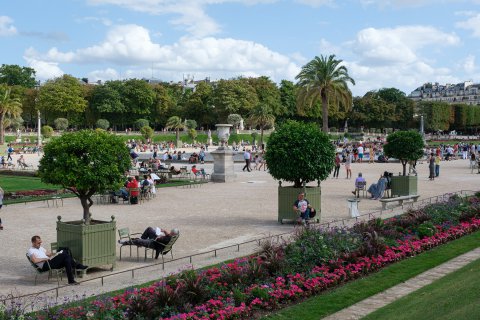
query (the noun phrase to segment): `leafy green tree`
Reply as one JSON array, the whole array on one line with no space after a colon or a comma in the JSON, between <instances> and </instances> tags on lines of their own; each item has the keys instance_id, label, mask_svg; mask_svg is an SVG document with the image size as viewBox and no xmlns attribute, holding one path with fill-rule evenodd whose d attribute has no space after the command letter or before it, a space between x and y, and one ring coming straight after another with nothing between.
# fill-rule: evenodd
<instances>
[{"instance_id":1,"label":"leafy green tree","mask_svg":"<svg viewBox=\"0 0 480 320\"><path fill-rule=\"evenodd\" d=\"M79 198L83 208L83 218L86 224L90 224L91 218L90 208L93 204L91 197L95 194L118 189L124 182L124 174L131 164L129 152L125 144L121 138L108 133L89 130L83 130L72 133L66 133L50 142L44 147L44 155L40 162L38 174L43 182L60 185L71 191Z\"/></svg>"},{"instance_id":2,"label":"leafy green tree","mask_svg":"<svg viewBox=\"0 0 480 320\"><path fill-rule=\"evenodd\" d=\"M108 120L104 119L98 119L96 123L96 128L97 128L101 129L106 130L110 127L110 124Z\"/></svg>"},{"instance_id":3,"label":"leafy green tree","mask_svg":"<svg viewBox=\"0 0 480 320\"><path fill-rule=\"evenodd\" d=\"M252 144L256 144L255 143L258 136L258 133L257 132L253 132L251 133L252 139Z\"/></svg>"},{"instance_id":4,"label":"leafy green tree","mask_svg":"<svg viewBox=\"0 0 480 320\"><path fill-rule=\"evenodd\" d=\"M457 130L465 130L467 126L467 124L468 110L471 106L464 104L456 104L452 106L452 107L454 111L454 128Z\"/></svg>"},{"instance_id":5,"label":"leafy green tree","mask_svg":"<svg viewBox=\"0 0 480 320\"><path fill-rule=\"evenodd\" d=\"M125 81L121 92L122 102L126 108L128 113L134 116L147 116L151 114L155 101L155 93L150 85L146 81L142 80L134 79L129 80Z\"/></svg>"},{"instance_id":6,"label":"leafy green tree","mask_svg":"<svg viewBox=\"0 0 480 320\"><path fill-rule=\"evenodd\" d=\"M424 143L422 137L420 133L416 131L397 131L387 136L387 142L384 147L384 151L387 156L395 158L401 161L403 168L403 176L407 175L406 174L406 164L410 161L415 161L419 159L423 156L423 151Z\"/></svg>"},{"instance_id":7,"label":"leafy green tree","mask_svg":"<svg viewBox=\"0 0 480 320\"><path fill-rule=\"evenodd\" d=\"M184 125L180 117L176 116L173 116L169 118L166 124L166 128L175 130L176 134L176 138L177 146L179 146L180 142L179 130L182 129L184 129Z\"/></svg>"},{"instance_id":8,"label":"leafy green tree","mask_svg":"<svg viewBox=\"0 0 480 320\"><path fill-rule=\"evenodd\" d=\"M378 90L378 96L384 101L389 104L394 106L395 120L396 127L399 127L405 129L409 128L413 124L414 109L415 105L414 101L408 98L405 93L395 88L385 88Z\"/></svg>"},{"instance_id":9,"label":"leafy green tree","mask_svg":"<svg viewBox=\"0 0 480 320\"><path fill-rule=\"evenodd\" d=\"M420 114L424 116L425 125L425 129L429 131L436 131L440 130L443 131L448 130L450 125L451 119L451 107L448 103L442 102L427 102L423 101L419 103L419 108Z\"/></svg>"},{"instance_id":10,"label":"leafy green tree","mask_svg":"<svg viewBox=\"0 0 480 320\"><path fill-rule=\"evenodd\" d=\"M53 135L54 130L53 129L51 126L45 125L41 127L41 134L42 134L44 138L51 138Z\"/></svg>"},{"instance_id":11,"label":"leafy green tree","mask_svg":"<svg viewBox=\"0 0 480 320\"><path fill-rule=\"evenodd\" d=\"M361 98L354 98L353 109L350 114L352 119L359 126L366 125L370 127L384 127L389 125L396 121L395 109L395 105L386 102L374 91L369 91Z\"/></svg>"},{"instance_id":12,"label":"leafy green tree","mask_svg":"<svg viewBox=\"0 0 480 320\"><path fill-rule=\"evenodd\" d=\"M6 117L10 117L14 118L20 116L22 112L22 105L19 98L14 97L11 95L12 89L6 85L2 84L0 87L0 144L4 144L5 140L4 136L5 132L4 122Z\"/></svg>"},{"instance_id":13,"label":"leafy green tree","mask_svg":"<svg viewBox=\"0 0 480 320\"><path fill-rule=\"evenodd\" d=\"M185 109L183 115L188 119L193 119L197 121L199 127L208 127L212 126L216 123L217 115L212 103L213 89L211 84L205 82L201 82L196 85L195 92L191 93L185 103Z\"/></svg>"},{"instance_id":14,"label":"leafy green tree","mask_svg":"<svg viewBox=\"0 0 480 320\"><path fill-rule=\"evenodd\" d=\"M154 131L151 127L147 126L143 126L140 130L140 132L143 138L145 139L149 139L153 137Z\"/></svg>"},{"instance_id":15,"label":"leafy green tree","mask_svg":"<svg viewBox=\"0 0 480 320\"><path fill-rule=\"evenodd\" d=\"M194 142L198 135L196 130L194 129L189 129L188 131L188 135L192 140Z\"/></svg>"},{"instance_id":16,"label":"leafy green tree","mask_svg":"<svg viewBox=\"0 0 480 320\"><path fill-rule=\"evenodd\" d=\"M18 65L9 65L3 64L0 68L0 84L6 84L9 86L13 86L18 85L27 88L34 88L36 84L35 77L36 72L33 68L27 67L21 67Z\"/></svg>"},{"instance_id":17,"label":"leafy green tree","mask_svg":"<svg viewBox=\"0 0 480 320\"><path fill-rule=\"evenodd\" d=\"M260 145L262 145L263 144L264 132L265 127L269 125L273 125L275 118L269 106L264 104L260 104L254 108L251 112L249 116L249 120L253 125L258 126L259 126L261 131L260 140Z\"/></svg>"},{"instance_id":18,"label":"leafy green tree","mask_svg":"<svg viewBox=\"0 0 480 320\"><path fill-rule=\"evenodd\" d=\"M282 105L281 101L281 97L279 89L276 84L272 80L265 76L262 76L257 78L247 78L248 82L255 90L258 98L259 104L267 105L270 109L273 115L277 116L285 114L286 108Z\"/></svg>"},{"instance_id":19,"label":"leafy green tree","mask_svg":"<svg viewBox=\"0 0 480 320\"><path fill-rule=\"evenodd\" d=\"M135 127L139 129L140 129L146 126L149 126L149 121L146 119L139 119L135 121Z\"/></svg>"},{"instance_id":20,"label":"leafy green tree","mask_svg":"<svg viewBox=\"0 0 480 320\"><path fill-rule=\"evenodd\" d=\"M294 84L293 82L286 80L282 80L279 88L280 94L280 100L283 107L285 111L285 117L291 117L297 115L297 92L298 88Z\"/></svg>"},{"instance_id":21,"label":"leafy green tree","mask_svg":"<svg viewBox=\"0 0 480 320\"><path fill-rule=\"evenodd\" d=\"M235 129L238 129L240 124L242 120L242 117L238 114L229 114L227 118L227 123L233 125Z\"/></svg>"},{"instance_id":22,"label":"leafy green tree","mask_svg":"<svg viewBox=\"0 0 480 320\"><path fill-rule=\"evenodd\" d=\"M68 120L64 118L58 118L54 120L55 128L58 130L62 130L62 131L67 129L69 124Z\"/></svg>"},{"instance_id":23,"label":"leafy green tree","mask_svg":"<svg viewBox=\"0 0 480 320\"><path fill-rule=\"evenodd\" d=\"M218 113L219 121L226 121L227 116L233 113L237 113L242 116L246 117L252 108L258 104L258 98L255 90L245 79L236 79L232 80L220 80L216 85L213 96L213 104L215 105L215 109Z\"/></svg>"},{"instance_id":24,"label":"leafy green tree","mask_svg":"<svg viewBox=\"0 0 480 320\"><path fill-rule=\"evenodd\" d=\"M298 81L297 85L300 87L298 98L298 106L300 110L311 108L316 101L320 100L322 104L322 118L323 124L322 128L324 132L328 132L328 118L329 104L336 106L342 104L348 108L352 105L352 95L347 83L355 84L355 81L348 75L348 71L345 66L341 66L342 60L335 59L335 55L331 55L327 58L326 56L316 57L305 65L296 77Z\"/></svg>"},{"instance_id":25,"label":"leafy green tree","mask_svg":"<svg viewBox=\"0 0 480 320\"><path fill-rule=\"evenodd\" d=\"M186 120L185 126L189 129L192 130L190 129L195 129L197 126L197 122L195 120L189 119L191 120Z\"/></svg>"},{"instance_id":26,"label":"leafy green tree","mask_svg":"<svg viewBox=\"0 0 480 320\"><path fill-rule=\"evenodd\" d=\"M270 173L275 179L293 182L295 188L300 188L305 183L316 180L321 181L326 179L331 172L334 166L335 150L327 135L320 130L315 124L298 122L296 121L288 120L277 128L277 130L270 135L269 142L265 157Z\"/></svg>"},{"instance_id":27,"label":"leafy green tree","mask_svg":"<svg viewBox=\"0 0 480 320\"><path fill-rule=\"evenodd\" d=\"M177 105L176 91L175 87L167 84L159 84L152 87L155 94L155 99L153 109L153 118L156 125L166 126L167 120L172 116L178 114Z\"/></svg>"},{"instance_id":28,"label":"leafy green tree","mask_svg":"<svg viewBox=\"0 0 480 320\"><path fill-rule=\"evenodd\" d=\"M106 118L110 120L114 126L117 125L125 125L127 114L127 109L122 101L121 93L124 85L122 81L107 81L105 84L94 87L91 95L90 102L91 108L98 118Z\"/></svg>"},{"instance_id":29,"label":"leafy green tree","mask_svg":"<svg viewBox=\"0 0 480 320\"><path fill-rule=\"evenodd\" d=\"M84 98L84 94L83 85L75 78L68 75L61 76L62 77L47 81L39 90L38 101L38 109L43 110L42 115L43 113L47 119L47 112L51 112L66 116L67 120L76 113L83 113L87 106L87 102Z\"/></svg>"}]
</instances>

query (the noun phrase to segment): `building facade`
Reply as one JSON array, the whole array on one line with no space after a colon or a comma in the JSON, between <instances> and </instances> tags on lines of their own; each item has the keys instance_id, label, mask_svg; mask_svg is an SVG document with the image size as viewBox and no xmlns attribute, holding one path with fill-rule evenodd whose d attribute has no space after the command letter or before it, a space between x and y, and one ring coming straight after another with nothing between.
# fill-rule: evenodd
<instances>
[{"instance_id":1,"label":"building facade","mask_svg":"<svg viewBox=\"0 0 480 320\"><path fill-rule=\"evenodd\" d=\"M466 81L466 82L455 84L450 84L442 85L438 83L427 83L411 92L408 97L414 101L436 101L452 104L480 105L480 84L475 84L471 81Z\"/></svg>"}]
</instances>

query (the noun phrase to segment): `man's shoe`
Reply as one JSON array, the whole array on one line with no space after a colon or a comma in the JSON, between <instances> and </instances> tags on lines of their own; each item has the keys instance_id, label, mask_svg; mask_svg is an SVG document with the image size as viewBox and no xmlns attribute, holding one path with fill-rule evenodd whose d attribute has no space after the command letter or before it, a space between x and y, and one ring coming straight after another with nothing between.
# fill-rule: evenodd
<instances>
[{"instance_id":1,"label":"man's shoe","mask_svg":"<svg viewBox=\"0 0 480 320\"><path fill-rule=\"evenodd\" d=\"M71 282L68 282L68 285L79 285L80 283L75 281L75 280Z\"/></svg>"},{"instance_id":2,"label":"man's shoe","mask_svg":"<svg viewBox=\"0 0 480 320\"><path fill-rule=\"evenodd\" d=\"M76 267L76 269L83 270L87 269L89 267L81 264L78 264Z\"/></svg>"}]
</instances>

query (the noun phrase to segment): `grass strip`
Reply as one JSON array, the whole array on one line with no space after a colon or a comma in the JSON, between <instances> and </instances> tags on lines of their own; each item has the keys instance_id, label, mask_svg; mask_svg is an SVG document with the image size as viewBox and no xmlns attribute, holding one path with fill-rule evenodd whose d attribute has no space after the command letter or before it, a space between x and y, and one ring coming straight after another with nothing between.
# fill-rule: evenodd
<instances>
[{"instance_id":1,"label":"grass strip","mask_svg":"<svg viewBox=\"0 0 480 320\"><path fill-rule=\"evenodd\" d=\"M444 320L455 319L460 320L465 319L480 319L480 308L478 304L480 300L480 259L470 263L457 271L447 275L420 289L406 296L401 298L386 306L370 314L363 319L367 320L388 319L396 319L398 320L407 319Z\"/></svg>"},{"instance_id":2,"label":"grass strip","mask_svg":"<svg viewBox=\"0 0 480 320\"><path fill-rule=\"evenodd\" d=\"M470 251L480 246L480 232L474 233L440 246L416 256L393 264L375 273L363 278L348 283L340 287L310 298L300 303L290 306L272 314L264 316L264 319L273 319L277 320L284 319L318 319L327 316L383 291L418 275L423 272L439 265L458 256Z\"/></svg>"}]
</instances>

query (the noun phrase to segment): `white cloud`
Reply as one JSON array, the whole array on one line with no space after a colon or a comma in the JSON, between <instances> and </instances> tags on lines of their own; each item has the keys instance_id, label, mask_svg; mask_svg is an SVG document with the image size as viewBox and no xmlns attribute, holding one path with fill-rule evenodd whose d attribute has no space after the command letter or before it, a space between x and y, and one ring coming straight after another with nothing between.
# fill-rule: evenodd
<instances>
[{"instance_id":1,"label":"white cloud","mask_svg":"<svg viewBox=\"0 0 480 320\"><path fill-rule=\"evenodd\" d=\"M456 23L456 27L472 31L472 35L475 37L480 37L480 13L475 13L477 14L471 14L469 18L467 20L459 22Z\"/></svg>"},{"instance_id":2,"label":"white cloud","mask_svg":"<svg viewBox=\"0 0 480 320\"><path fill-rule=\"evenodd\" d=\"M467 73L471 74L475 72L477 68L476 67L475 60L475 56L473 55L468 55L466 59L463 62L463 68Z\"/></svg>"},{"instance_id":3,"label":"white cloud","mask_svg":"<svg viewBox=\"0 0 480 320\"><path fill-rule=\"evenodd\" d=\"M246 5L252 5L260 3L272 3L278 0L88 0L88 3L95 5L114 5L141 12L155 15L164 14L172 14L178 17L169 20L172 24L184 27L187 32L191 35L199 38L219 33L221 29L219 25L210 17L206 14L205 9L208 5L236 2Z\"/></svg>"},{"instance_id":4,"label":"white cloud","mask_svg":"<svg viewBox=\"0 0 480 320\"><path fill-rule=\"evenodd\" d=\"M334 6L336 1L337 0L295 0L295 2L296 2L307 5L312 7L329 6Z\"/></svg>"},{"instance_id":5,"label":"white cloud","mask_svg":"<svg viewBox=\"0 0 480 320\"><path fill-rule=\"evenodd\" d=\"M36 78L40 80L47 80L62 76L64 73L58 65L58 63L39 60L23 56L29 66L36 70Z\"/></svg>"},{"instance_id":6,"label":"white cloud","mask_svg":"<svg viewBox=\"0 0 480 320\"><path fill-rule=\"evenodd\" d=\"M53 48L44 53L40 53L30 47L25 53L26 59L30 61L41 61L54 64L63 63L80 64L84 65L102 63L108 65L116 64L128 70L121 73L122 78L130 75L134 77L150 77L152 67L163 75L173 75L169 79L176 79L184 73L193 73L198 77L208 76L222 78L228 78L241 75L248 76L253 75L257 76L264 75L271 77L275 82L284 79L293 79L298 72L300 68L291 58L273 51L263 45L250 41L238 40L230 38L222 38L206 37L201 39L188 37L183 37L173 44L169 45L163 45L153 42L147 29L137 25L112 26L103 42L93 46L68 52L61 52L57 48ZM93 71L92 76L103 80L109 76L117 79L120 73L111 69Z\"/></svg>"},{"instance_id":7,"label":"white cloud","mask_svg":"<svg viewBox=\"0 0 480 320\"><path fill-rule=\"evenodd\" d=\"M16 35L17 33L17 29L12 25L13 21L10 17L6 16L0 16L0 36L9 36Z\"/></svg>"},{"instance_id":8,"label":"white cloud","mask_svg":"<svg viewBox=\"0 0 480 320\"><path fill-rule=\"evenodd\" d=\"M395 64L414 63L418 58L418 50L428 46L442 46L455 45L460 42L459 38L454 34L446 33L432 27L426 26L400 26L402 27L380 29L370 28L364 29L358 32L356 39L350 43L353 50L360 58L365 63L375 65Z\"/></svg>"}]
</instances>

